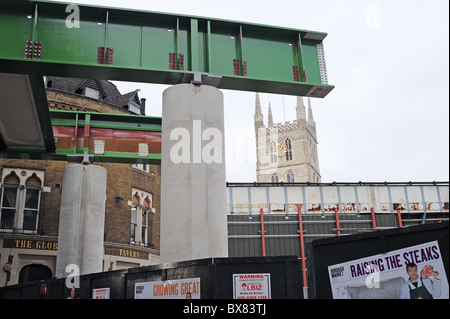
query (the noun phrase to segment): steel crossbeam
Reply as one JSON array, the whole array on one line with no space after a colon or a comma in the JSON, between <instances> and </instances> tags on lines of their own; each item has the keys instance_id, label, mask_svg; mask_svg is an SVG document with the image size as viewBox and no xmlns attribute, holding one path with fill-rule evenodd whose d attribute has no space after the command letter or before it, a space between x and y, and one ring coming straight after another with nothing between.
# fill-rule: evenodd
<instances>
[{"instance_id":1,"label":"steel crossbeam","mask_svg":"<svg viewBox=\"0 0 450 319\"><path fill-rule=\"evenodd\" d=\"M334 87L328 84L322 43L326 33L204 18L122 9L41 1L10 1L0 6L0 68L3 72L24 73L34 72L38 74L168 84L175 84L192 81L194 73L201 73L206 84L212 84L218 88L317 97L325 97Z\"/></svg>"},{"instance_id":2,"label":"steel crossbeam","mask_svg":"<svg viewBox=\"0 0 450 319\"><path fill-rule=\"evenodd\" d=\"M323 44L326 33L180 15L95 6L48 2L43 0L25 1L3 0L0 4L0 157L76 160L149 163L159 163L161 159L160 146L161 119L138 117L121 117L109 115L49 112L42 76L61 76L165 84L192 83L198 85L210 85L223 89L263 92L324 98L334 87L328 84ZM111 127L96 127L97 123L114 119ZM142 129L153 125L159 126L155 131ZM129 125L136 126L131 130L122 127ZM73 123L67 126L57 123Z\"/></svg>"}]
</instances>

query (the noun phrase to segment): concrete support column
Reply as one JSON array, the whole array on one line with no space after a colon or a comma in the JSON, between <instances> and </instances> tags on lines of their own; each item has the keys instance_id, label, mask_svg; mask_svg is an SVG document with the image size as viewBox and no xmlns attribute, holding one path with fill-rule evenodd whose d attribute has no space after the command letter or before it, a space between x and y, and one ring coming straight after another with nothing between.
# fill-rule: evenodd
<instances>
[{"instance_id":1,"label":"concrete support column","mask_svg":"<svg viewBox=\"0 0 450 319\"><path fill-rule=\"evenodd\" d=\"M75 164L64 167L59 226L57 259L56 262L56 277L61 278L69 275L66 271L66 267L73 264L78 266L81 275L92 273L101 272L102 270L104 247L103 249L104 235L105 205L106 191L107 170L101 166Z\"/></svg>"},{"instance_id":2,"label":"concrete support column","mask_svg":"<svg viewBox=\"0 0 450 319\"><path fill-rule=\"evenodd\" d=\"M205 85L197 86L190 84L179 84L166 89L163 94L162 125L161 200L161 263L173 262L214 257L228 257L227 219L226 214L226 178L225 171L223 94L217 88Z\"/></svg>"}]
</instances>

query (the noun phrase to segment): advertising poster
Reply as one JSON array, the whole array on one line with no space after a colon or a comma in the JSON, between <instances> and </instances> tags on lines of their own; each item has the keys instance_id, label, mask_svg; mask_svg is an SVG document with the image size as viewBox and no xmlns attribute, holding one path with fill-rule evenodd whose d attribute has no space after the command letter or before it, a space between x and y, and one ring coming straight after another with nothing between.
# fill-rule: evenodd
<instances>
[{"instance_id":1,"label":"advertising poster","mask_svg":"<svg viewBox=\"0 0 450 319\"><path fill-rule=\"evenodd\" d=\"M329 276L333 297L335 299L449 299L449 288L440 250L437 241L427 243L421 244L390 252L334 265L328 267Z\"/></svg>"},{"instance_id":2,"label":"advertising poster","mask_svg":"<svg viewBox=\"0 0 450 319\"><path fill-rule=\"evenodd\" d=\"M233 299L271 299L270 273L256 273L254 274L233 274Z\"/></svg>"},{"instance_id":3,"label":"advertising poster","mask_svg":"<svg viewBox=\"0 0 450 319\"><path fill-rule=\"evenodd\" d=\"M200 299L200 278L189 278L187 279L173 280L137 283L135 285L135 299Z\"/></svg>"},{"instance_id":4,"label":"advertising poster","mask_svg":"<svg viewBox=\"0 0 450 319\"><path fill-rule=\"evenodd\" d=\"M92 298L93 299L110 299L110 288L95 288L97 289L93 289Z\"/></svg>"}]
</instances>

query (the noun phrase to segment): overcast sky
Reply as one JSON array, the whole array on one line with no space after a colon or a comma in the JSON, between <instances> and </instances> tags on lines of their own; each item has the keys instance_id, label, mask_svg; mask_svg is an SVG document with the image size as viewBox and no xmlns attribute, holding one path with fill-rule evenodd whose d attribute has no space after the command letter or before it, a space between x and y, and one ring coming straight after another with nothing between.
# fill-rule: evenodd
<instances>
[{"instance_id":1,"label":"overcast sky","mask_svg":"<svg viewBox=\"0 0 450 319\"><path fill-rule=\"evenodd\" d=\"M311 99L317 129L319 162L322 182L343 181L353 182L398 181L449 181L449 0L443 0L371 0L333 0L308 1L296 0L229 0L225 1L207 0L172 0L168 1L120 0L98 1L80 0L74 2L215 18L326 32L328 36L324 41L324 45L329 84L336 85L335 89L324 99ZM256 160L253 121L255 93L224 90L225 104L227 182L252 182L256 180ZM267 124L267 106L270 99L275 123L295 120L295 97L270 94L260 94L264 117ZM167 87L160 85L115 82L122 94L140 87L139 96L147 99L147 115L161 116L162 91Z\"/></svg>"}]
</instances>

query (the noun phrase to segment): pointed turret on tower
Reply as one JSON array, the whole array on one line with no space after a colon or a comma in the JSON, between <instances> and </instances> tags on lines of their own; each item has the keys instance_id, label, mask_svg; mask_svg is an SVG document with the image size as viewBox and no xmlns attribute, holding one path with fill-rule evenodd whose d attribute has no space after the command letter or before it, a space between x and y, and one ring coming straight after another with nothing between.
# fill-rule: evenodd
<instances>
[{"instance_id":1,"label":"pointed turret on tower","mask_svg":"<svg viewBox=\"0 0 450 319\"><path fill-rule=\"evenodd\" d=\"M296 113L297 121L299 121L299 123L304 124L306 123L306 112L302 97L298 96L297 98Z\"/></svg>"},{"instance_id":2,"label":"pointed turret on tower","mask_svg":"<svg viewBox=\"0 0 450 319\"><path fill-rule=\"evenodd\" d=\"M261 109L261 105L260 98L258 93L256 93L255 102L255 112L254 116L255 128L256 130L260 127L264 126L263 121L263 115Z\"/></svg>"},{"instance_id":3,"label":"pointed turret on tower","mask_svg":"<svg viewBox=\"0 0 450 319\"><path fill-rule=\"evenodd\" d=\"M315 126L315 124L314 119L312 111L311 102L310 98L308 98L308 122L310 123L314 123Z\"/></svg>"},{"instance_id":4,"label":"pointed turret on tower","mask_svg":"<svg viewBox=\"0 0 450 319\"><path fill-rule=\"evenodd\" d=\"M274 126L273 119L273 117L271 107L270 101L269 100L268 115L268 126L269 128Z\"/></svg>"},{"instance_id":5,"label":"pointed turret on tower","mask_svg":"<svg viewBox=\"0 0 450 319\"><path fill-rule=\"evenodd\" d=\"M308 99L308 125L313 131L315 135L316 133L316 124L314 120L311 104L311 101L309 97Z\"/></svg>"}]
</instances>

